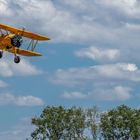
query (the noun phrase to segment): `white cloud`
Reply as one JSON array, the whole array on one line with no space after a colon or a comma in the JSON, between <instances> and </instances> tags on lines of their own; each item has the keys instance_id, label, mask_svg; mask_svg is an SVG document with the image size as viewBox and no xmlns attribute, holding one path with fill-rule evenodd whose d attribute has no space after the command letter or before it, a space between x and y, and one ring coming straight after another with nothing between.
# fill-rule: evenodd
<instances>
[{"instance_id":1,"label":"white cloud","mask_svg":"<svg viewBox=\"0 0 140 140\"><path fill-rule=\"evenodd\" d=\"M21 121L17 123L19 124L15 124L12 128L7 129L9 130L4 131L0 131L0 139L3 140L26 140L26 138L30 138L30 135L34 128L31 124L31 118L24 118L20 120Z\"/></svg>"},{"instance_id":2,"label":"white cloud","mask_svg":"<svg viewBox=\"0 0 140 140\"><path fill-rule=\"evenodd\" d=\"M102 65L93 67L93 69L97 70L97 73L101 76L107 78L119 79L123 80L138 81L140 80L140 71L136 65L134 64L120 63L116 63L118 64L114 64Z\"/></svg>"},{"instance_id":3,"label":"white cloud","mask_svg":"<svg viewBox=\"0 0 140 140\"><path fill-rule=\"evenodd\" d=\"M130 94L131 89L126 87L118 86L112 88L110 89L97 89L90 94L89 97L95 99L95 100L106 101L124 101L130 99L132 96L131 92Z\"/></svg>"},{"instance_id":4,"label":"white cloud","mask_svg":"<svg viewBox=\"0 0 140 140\"><path fill-rule=\"evenodd\" d=\"M43 100L37 97L31 96L17 96L10 93L1 93L0 96L0 105L9 105L24 106L40 106L44 105L44 104Z\"/></svg>"},{"instance_id":5,"label":"white cloud","mask_svg":"<svg viewBox=\"0 0 140 140\"><path fill-rule=\"evenodd\" d=\"M90 99L94 100L105 101L124 101L129 99L133 97L133 93L129 92L132 91L132 87L130 87L134 84L138 84L140 80L140 71L138 67L134 64L128 63L118 63L116 64L98 65L90 67L84 68L72 68L65 70L59 69L54 75L52 82L58 85L62 85L66 87L70 87L75 91L71 92L66 92L62 94L62 97L66 99L86 99L90 100ZM117 86L121 84L123 85L121 86ZM80 91L82 92L77 92Z\"/></svg>"},{"instance_id":6,"label":"white cloud","mask_svg":"<svg viewBox=\"0 0 140 140\"><path fill-rule=\"evenodd\" d=\"M92 47L80 49L79 51L75 52L76 56L83 58L88 58L94 60L106 61L107 60L114 60L118 58L120 54L119 50L117 49L101 49L91 46Z\"/></svg>"},{"instance_id":7,"label":"white cloud","mask_svg":"<svg viewBox=\"0 0 140 140\"><path fill-rule=\"evenodd\" d=\"M11 69L13 73L13 75L21 75L25 76L32 75L37 75L42 73L42 71L37 68L29 62L30 61L24 60L22 59L21 63L17 64L19 65L12 64L8 66L11 68Z\"/></svg>"},{"instance_id":8,"label":"white cloud","mask_svg":"<svg viewBox=\"0 0 140 140\"><path fill-rule=\"evenodd\" d=\"M124 69L122 70L131 71L137 71L138 69L138 67L134 64L126 64L128 65L124 65L120 66Z\"/></svg>"},{"instance_id":9,"label":"white cloud","mask_svg":"<svg viewBox=\"0 0 140 140\"><path fill-rule=\"evenodd\" d=\"M88 92L84 94L81 92L66 92L63 94L62 95L63 98L68 99L76 99L80 100L81 99L92 100L96 101L94 100L101 101L123 101L128 100L133 97L131 93L129 92L133 89L131 89L127 87L119 86L114 86L116 87L98 88L93 89L93 91Z\"/></svg>"},{"instance_id":10,"label":"white cloud","mask_svg":"<svg viewBox=\"0 0 140 140\"><path fill-rule=\"evenodd\" d=\"M112 0L103 0L98 2L108 6L115 8L118 8L120 11L120 9L125 11L126 12L130 13L136 8L138 7L136 7L138 3L137 2L139 1L135 0L116 0L118 1Z\"/></svg>"},{"instance_id":11,"label":"white cloud","mask_svg":"<svg viewBox=\"0 0 140 140\"><path fill-rule=\"evenodd\" d=\"M135 65L137 64L125 63L119 63L115 64L97 65L96 66L81 68L72 68L65 70L59 69L54 75L52 82L58 85L62 85L66 87L70 87L71 85L71 90L73 90L73 92L66 92L62 94L62 97L66 99L84 99L88 100L93 99L91 100L108 101L123 101L131 99L135 93L131 93L133 85L135 85L139 83L140 79L140 69ZM118 86L118 85L122 85L123 86Z\"/></svg>"},{"instance_id":12,"label":"white cloud","mask_svg":"<svg viewBox=\"0 0 140 140\"><path fill-rule=\"evenodd\" d=\"M3 88L8 86L8 84L1 80L0 81L0 88Z\"/></svg>"},{"instance_id":13,"label":"white cloud","mask_svg":"<svg viewBox=\"0 0 140 140\"><path fill-rule=\"evenodd\" d=\"M18 65L14 63L11 59L11 57L6 57L8 58L4 58L0 60L0 65L1 69L0 70L0 76L6 77L10 77L15 75L16 76L28 76L37 75L42 73L42 71L37 68L28 61L23 59L21 61Z\"/></svg>"},{"instance_id":14,"label":"white cloud","mask_svg":"<svg viewBox=\"0 0 140 140\"><path fill-rule=\"evenodd\" d=\"M88 96L84 94L83 94L80 92L65 92L62 96L63 98L68 99L84 99Z\"/></svg>"},{"instance_id":15,"label":"white cloud","mask_svg":"<svg viewBox=\"0 0 140 140\"><path fill-rule=\"evenodd\" d=\"M10 9L9 11L8 5L8 1L2 0L0 0L0 11L1 15L2 15L6 16L4 17L11 16Z\"/></svg>"},{"instance_id":16,"label":"white cloud","mask_svg":"<svg viewBox=\"0 0 140 140\"><path fill-rule=\"evenodd\" d=\"M89 1L81 0L82 1L78 0L73 1L65 0L61 0L61 3L63 3L72 7L76 8L77 7L79 9L83 9L83 10L87 8L87 5Z\"/></svg>"},{"instance_id":17,"label":"white cloud","mask_svg":"<svg viewBox=\"0 0 140 140\"><path fill-rule=\"evenodd\" d=\"M83 1L85 0L74 0L70 1L66 0L51 1L51 0L44 1L44 0L40 1L36 0L17 0L13 1L5 0L1 0L1 9L3 9L3 12L0 12L1 23L9 23L14 26L19 27L25 26L28 30L39 33L45 34L50 36L54 42L69 42L73 43L82 44L88 43L99 47L99 50L105 46L113 47L113 49L119 50L122 55L121 59L125 60L132 59L136 61L140 59L139 53L140 49L138 47L136 51L134 50L139 46L140 42L139 38L140 32L133 28L128 28L127 25L138 25L140 9L140 2L137 0L103 0L101 1L97 0L93 1L89 0ZM112 51L111 54L114 53L112 57L117 53ZM111 56L106 58L111 59ZM133 51L130 50L133 48ZM131 58L129 57L131 54Z\"/></svg>"},{"instance_id":18,"label":"white cloud","mask_svg":"<svg viewBox=\"0 0 140 140\"><path fill-rule=\"evenodd\" d=\"M101 24L96 21L97 17L105 19L104 18L104 14L100 14L105 10L103 9L99 11L100 7L100 3L98 6L96 3L89 0L81 2L81 0L77 0L77 1L74 0L70 2L66 1L58 1L57 5L56 7L55 2L54 2L50 0L45 1L31 0L29 3L29 0L19 1L19 0L8 2L10 1L6 0L3 7L7 7L6 9L7 9L11 12L8 13L11 13L8 18L2 18L5 23L9 23L12 25L20 26L25 26L30 29L35 31L44 33L49 35L52 36L52 37L54 41L67 42L81 42L79 43L88 42L110 42L115 41L117 36L116 31L109 28L103 27L105 26ZM66 4L71 4L72 8L65 8ZM1 12L0 17L4 17L6 15L3 11L3 15ZM14 23L9 22L9 20L15 18ZM80 13L76 12L72 12L75 11L73 7ZM83 15L79 14L84 11ZM92 11L93 15L90 15ZM96 15L94 13L100 13ZM33 24L28 24L28 23L32 23ZM88 20L91 19L91 21ZM26 9L25 7L26 4ZM97 7L94 6L96 5ZM85 11L87 10L88 12Z\"/></svg>"},{"instance_id":19,"label":"white cloud","mask_svg":"<svg viewBox=\"0 0 140 140\"><path fill-rule=\"evenodd\" d=\"M5 0L1 0L1 8L3 10L0 14L1 22L3 23L22 28L23 26L29 30L38 33L50 36L52 42L60 42L62 43L67 42L79 44L84 44L89 45L98 46L97 50L94 50L94 54L96 60L100 60L104 57L109 60L113 59L117 59L120 53L119 62L129 62L134 63L139 62L140 57L139 53L140 49L139 46L140 42L139 37L140 36L139 27L140 1L136 0L101 0L103 1L95 0L94 1L88 0L72 0L73 1L65 0L61 0L55 1L49 0L45 1L45 0L40 1L36 0L17 0L13 1ZM84 56L93 59L93 54L84 54ZM98 51L103 53L99 55L97 54L95 55ZM113 51L110 50L111 47ZM102 48L106 47L106 49ZM108 51L109 52L103 52Z\"/></svg>"},{"instance_id":20,"label":"white cloud","mask_svg":"<svg viewBox=\"0 0 140 140\"><path fill-rule=\"evenodd\" d=\"M86 43L91 45L98 46L98 48L94 48L92 47L86 50L82 49L77 53L78 56L96 60L115 60L119 58L126 61L131 60L130 63L136 63L132 61L139 61L139 47L140 42L139 37L140 33L137 31L139 18L140 8L140 2L137 0L103 0L101 1L97 0L93 1L89 0L83 1L85 0L71 0L73 1L65 0L61 0L55 1L49 0L45 1L31 0L17 0L13 1L5 0L1 0L0 6L1 8L0 17L2 23L9 23L17 27L24 26L31 31L45 34L51 36L55 42L67 42L84 44ZM71 85L75 85L88 82L86 81L99 81L99 78L102 78L106 80L111 79L120 80L139 81L140 79L139 75L140 71L135 64L120 63L109 65L97 66L90 68L74 68L66 70L61 70L57 71L53 80L55 83ZM20 67L13 66L6 63L2 63L2 70L0 70L0 76L11 76L17 73L17 75L28 75L37 74L41 71L33 66L25 68L26 64L23 62ZM105 49L102 48L105 46L110 46Z\"/></svg>"},{"instance_id":21,"label":"white cloud","mask_svg":"<svg viewBox=\"0 0 140 140\"><path fill-rule=\"evenodd\" d=\"M92 84L99 81L105 81L107 82L112 81L117 82L119 81L136 82L140 81L140 71L136 65L135 64L125 63L118 63L116 64L97 65L95 66L84 68L71 68L67 70L64 70L60 69L56 71L53 78L52 77L52 82L56 84L59 84L71 86L73 85L73 86L85 84Z\"/></svg>"}]
</instances>

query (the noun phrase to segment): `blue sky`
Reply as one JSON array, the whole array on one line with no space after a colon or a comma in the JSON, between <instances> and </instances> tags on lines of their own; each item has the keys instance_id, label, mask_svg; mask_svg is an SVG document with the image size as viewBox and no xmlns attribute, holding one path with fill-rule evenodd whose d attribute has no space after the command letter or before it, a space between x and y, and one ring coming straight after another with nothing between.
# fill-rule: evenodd
<instances>
[{"instance_id":1,"label":"blue sky","mask_svg":"<svg viewBox=\"0 0 140 140\"><path fill-rule=\"evenodd\" d=\"M49 36L52 41L44 42L40 42L36 50L44 55L42 57L34 58L30 58L22 57L22 60L20 64L14 64L13 59L13 55L6 53L0 62L0 124L0 139L13 140L25 140L29 135L33 128L30 124L31 117L39 115L44 107L48 105L62 105L67 107L76 106L87 107L98 106L102 111L107 110L121 104L125 104L139 109L140 91L139 85L140 81L140 44L140 2L136 0L52 0L0 0L0 23L6 24L20 28L24 27L28 30L37 33ZM26 42L23 47L27 45Z\"/></svg>"}]
</instances>

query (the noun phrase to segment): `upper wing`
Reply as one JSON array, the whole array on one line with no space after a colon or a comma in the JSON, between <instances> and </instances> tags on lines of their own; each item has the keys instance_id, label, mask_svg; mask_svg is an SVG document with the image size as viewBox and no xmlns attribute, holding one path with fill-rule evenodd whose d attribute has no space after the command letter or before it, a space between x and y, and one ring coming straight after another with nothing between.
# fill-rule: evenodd
<instances>
[{"instance_id":1,"label":"upper wing","mask_svg":"<svg viewBox=\"0 0 140 140\"><path fill-rule=\"evenodd\" d=\"M2 24L0 24L0 29L6 30L11 32L12 33L16 34L20 34L24 36L25 37L30 38L34 40L44 41L45 40L50 40L50 38L46 36L44 36L30 32L16 28L12 27Z\"/></svg>"},{"instance_id":2,"label":"upper wing","mask_svg":"<svg viewBox=\"0 0 140 140\"><path fill-rule=\"evenodd\" d=\"M42 54L35 52L33 52L31 51L18 48L16 48L17 50L17 54L24 56L30 56L28 57L35 56L42 56ZM11 49L7 50L9 52L14 53L14 51L12 47Z\"/></svg>"}]
</instances>

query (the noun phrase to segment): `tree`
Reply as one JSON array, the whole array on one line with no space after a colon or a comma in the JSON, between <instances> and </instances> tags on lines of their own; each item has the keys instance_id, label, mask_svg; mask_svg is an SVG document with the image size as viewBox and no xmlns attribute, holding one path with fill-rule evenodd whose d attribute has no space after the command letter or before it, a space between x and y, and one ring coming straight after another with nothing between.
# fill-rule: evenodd
<instances>
[{"instance_id":1,"label":"tree","mask_svg":"<svg viewBox=\"0 0 140 140\"><path fill-rule=\"evenodd\" d=\"M32 132L31 136L33 140L48 140L46 139L53 140L86 140L91 138L92 136L92 140L94 140L101 139L100 134L102 134L102 138L105 140L136 140L140 139L140 110L133 109L127 106L123 105L120 106L107 112L100 114L100 113L96 107L87 109L85 110L81 108L72 107L67 109L61 106L57 107L47 107L43 110L41 115L39 116L41 117L36 117L32 118L32 124L36 126L35 130Z\"/></svg>"},{"instance_id":2,"label":"tree","mask_svg":"<svg viewBox=\"0 0 140 140\"><path fill-rule=\"evenodd\" d=\"M86 119L87 121L86 122L87 126L91 133L92 137L93 140L97 140L97 138L99 135L100 129L99 124L100 118L100 114L97 107L92 107L94 108L90 108L86 110Z\"/></svg>"},{"instance_id":3,"label":"tree","mask_svg":"<svg viewBox=\"0 0 140 140\"><path fill-rule=\"evenodd\" d=\"M37 127L35 131L31 134L32 138L36 140L37 139L39 139L44 140L48 138L52 140L56 140L57 139L59 140L62 136L64 129L64 124L65 126L63 119L65 115L65 110L62 106L58 107L49 107L49 106L45 108L42 113L40 117L38 118L33 118L32 120L32 124L36 125Z\"/></svg>"},{"instance_id":4,"label":"tree","mask_svg":"<svg viewBox=\"0 0 140 140\"><path fill-rule=\"evenodd\" d=\"M64 107L60 106L58 107L46 107L43 111L41 115L37 118L38 117L32 119L32 124L36 126L36 128L31 135L31 137L35 140L46 140L47 138L51 140L58 140L62 139L65 140L75 140L84 139L84 135L85 121L85 116L81 108L76 108L74 107L70 109L65 109Z\"/></svg>"},{"instance_id":5,"label":"tree","mask_svg":"<svg viewBox=\"0 0 140 140\"><path fill-rule=\"evenodd\" d=\"M103 114L101 117L101 123L102 133L105 140L130 140L128 139L134 140L138 139L140 136L140 111L138 110L132 109L124 105L120 106L115 109L112 109L112 110L108 112Z\"/></svg>"},{"instance_id":6,"label":"tree","mask_svg":"<svg viewBox=\"0 0 140 140\"><path fill-rule=\"evenodd\" d=\"M66 110L65 125L66 123L65 130L65 139L72 140L72 139L77 140L81 139L81 140L85 139L84 133L85 127L85 115L82 109L81 108L77 108L73 107L71 108Z\"/></svg>"}]
</instances>

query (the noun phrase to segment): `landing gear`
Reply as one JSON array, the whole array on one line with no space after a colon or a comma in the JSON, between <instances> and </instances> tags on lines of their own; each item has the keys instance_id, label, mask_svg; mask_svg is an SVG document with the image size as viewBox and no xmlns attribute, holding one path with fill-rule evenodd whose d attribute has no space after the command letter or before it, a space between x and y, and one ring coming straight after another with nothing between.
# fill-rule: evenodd
<instances>
[{"instance_id":1,"label":"landing gear","mask_svg":"<svg viewBox=\"0 0 140 140\"><path fill-rule=\"evenodd\" d=\"M1 50L0 52L0 58L4 57L3 56L3 52Z\"/></svg>"},{"instance_id":2,"label":"landing gear","mask_svg":"<svg viewBox=\"0 0 140 140\"><path fill-rule=\"evenodd\" d=\"M20 57L19 56L15 56L14 61L15 63L19 63L20 61Z\"/></svg>"},{"instance_id":3,"label":"landing gear","mask_svg":"<svg viewBox=\"0 0 140 140\"><path fill-rule=\"evenodd\" d=\"M19 63L21 59L19 58L21 57L16 55L16 51L15 49L14 61L15 63ZM3 52L6 50L2 50L1 52L0 50L0 60L3 56Z\"/></svg>"}]
</instances>

